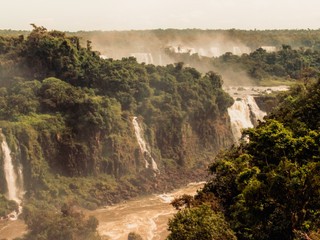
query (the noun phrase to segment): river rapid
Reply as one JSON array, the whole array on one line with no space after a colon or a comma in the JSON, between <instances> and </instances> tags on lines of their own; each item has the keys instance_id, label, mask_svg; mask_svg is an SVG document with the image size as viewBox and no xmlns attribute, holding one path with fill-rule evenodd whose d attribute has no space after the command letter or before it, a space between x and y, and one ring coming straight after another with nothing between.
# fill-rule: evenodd
<instances>
[{"instance_id":1,"label":"river rapid","mask_svg":"<svg viewBox=\"0 0 320 240\"><path fill-rule=\"evenodd\" d=\"M98 231L101 236L106 236L113 240L127 240L129 232L135 232L142 236L143 239L150 240L162 240L166 238L169 233L167 230L167 224L169 219L177 212L174 207L170 204L173 199L184 194L194 195L198 189L202 188L205 182L200 182L198 183L191 183L180 189L166 194L154 195L142 197L122 203L111 206L108 206L104 208L86 212L87 215L95 216L99 221Z\"/></svg>"}]
</instances>

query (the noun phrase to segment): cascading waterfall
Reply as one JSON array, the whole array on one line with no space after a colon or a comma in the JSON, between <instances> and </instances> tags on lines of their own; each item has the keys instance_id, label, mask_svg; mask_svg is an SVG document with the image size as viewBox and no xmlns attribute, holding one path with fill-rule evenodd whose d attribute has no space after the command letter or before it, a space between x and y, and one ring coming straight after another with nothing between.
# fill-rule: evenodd
<instances>
[{"instance_id":1,"label":"cascading waterfall","mask_svg":"<svg viewBox=\"0 0 320 240\"><path fill-rule=\"evenodd\" d=\"M241 130L245 128L249 128L253 127L253 124L251 123L249 106L247 105L243 99L239 100L236 100L232 106L228 108L228 112L230 119L231 123L231 127L234 138L236 142L241 138Z\"/></svg>"},{"instance_id":2,"label":"cascading waterfall","mask_svg":"<svg viewBox=\"0 0 320 240\"><path fill-rule=\"evenodd\" d=\"M247 87L239 86L228 86L225 90L235 99L235 103L228 109L229 116L231 121L232 133L237 144L242 135L241 133L242 129L254 127L258 124L258 120L262 121L266 113L259 108L253 96L263 95L267 95L273 92L287 91L290 87L286 86L263 87L257 86L245 86Z\"/></svg>"},{"instance_id":3,"label":"cascading waterfall","mask_svg":"<svg viewBox=\"0 0 320 240\"><path fill-rule=\"evenodd\" d=\"M11 155L11 151L6 141L6 139L2 132L1 131L1 135L2 141L1 146L3 155L4 169L5 178L7 183L7 192L6 196L8 200L12 200L18 203L19 205L19 210L20 211L9 214L9 218L12 220L16 220L18 215L20 214L22 209L21 204L23 198L24 192L23 186L22 165L20 164L18 165L16 171L13 163Z\"/></svg>"},{"instance_id":4,"label":"cascading waterfall","mask_svg":"<svg viewBox=\"0 0 320 240\"><path fill-rule=\"evenodd\" d=\"M249 95L241 98L237 98L234 103L228 110L229 117L230 117L232 132L236 143L238 142L242 135L242 129L254 127L257 123L258 120L263 120L263 118L266 114L266 113L260 110L255 101L253 96Z\"/></svg>"},{"instance_id":5,"label":"cascading waterfall","mask_svg":"<svg viewBox=\"0 0 320 240\"><path fill-rule=\"evenodd\" d=\"M142 131L139 124L137 120L137 117L133 117L133 118L132 122L134 127L135 133L139 146L144 158L145 162L145 167L148 168L151 166L151 167L155 172L159 173L159 170L155 161L151 155L150 151L149 151L145 140L142 134Z\"/></svg>"}]
</instances>

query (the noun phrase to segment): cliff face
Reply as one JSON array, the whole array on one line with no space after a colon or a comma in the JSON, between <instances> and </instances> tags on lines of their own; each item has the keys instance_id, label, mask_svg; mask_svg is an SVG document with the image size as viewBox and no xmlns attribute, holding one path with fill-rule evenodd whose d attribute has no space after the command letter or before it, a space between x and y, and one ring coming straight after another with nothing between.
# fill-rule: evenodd
<instances>
[{"instance_id":1,"label":"cliff face","mask_svg":"<svg viewBox=\"0 0 320 240\"><path fill-rule=\"evenodd\" d=\"M160 157L163 159L172 159L179 165L187 167L192 167L193 165L208 162L206 154L212 157L222 149L231 145L233 139L228 116L226 115L211 119L207 119L198 126L198 128L195 128L195 123L191 121L185 121L177 123L173 127L173 131L169 128L164 129L158 126L155 132L155 148L160 150Z\"/></svg>"},{"instance_id":2,"label":"cliff face","mask_svg":"<svg viewBox=\"0 0 320 240\"><path fill-rule=\"evenodd\" d=\"M160 126L150 127L142 123L142 118L139 119L140 124L144 126L143 132L148 148L161 173L154 171L150 165L147 169L145 163L145 157L138 144L131 121L127 118L127 132L117 135L107 135L101 131L93 131L84 138L77 136L71 139L60 126L52 124L48 125L44 123L49 128L43 128L42 124L31 125L2 122L3 129L13 153L19 158L23 166L24 181L28 196L44 197L49 198L62 197L77 194L78 189L82 188L89 196L77 196L85 199L83 206L90 208L92 202L98 205L110 203L142 194L160 191L167 191L190 181L200 180L205 177L205 167L219 150L230 145L233 138L229 127L227 115L210 121L206 120L206 131L200 133L187 121L180 124L181 128L176 130L175 135L167 130L164 136ZM95 179L91 187L82 186L82 181L90 181L95 175ZM100 176L110 176L113 182L110 187L110 180L104 181Z\"/></svg>"},{"instance_id":3,"label":"cliff face","mask_svg":"<svg viewBox=\"0 0 320 240\"><path fill-rule=\"evenodd\" d=\"M107 135L102 131L92 131L84 137L78 135L72 137L64 132L65 129L51 124L49 129L43 129L38 125L22 125L15 123L2 123L4 127L4 133L10 141L10 146L15 146L12 151L20 157L26 171L25 176L30 180L36 181L47 173L56 173L61 175L70 177L83 176L93 176L103 173L111 175L117 178L130 174L137 174L146 168L145 163L145 157L139 146L133 127L130 123L130 119L127 119L127 132L123 132L118 135ZM198 162L206 162L204 155L208 154L213 157L218 151L231 145L232 143L232 134L230 128L229 119L226 115L212 120L207 120L201 130L193 128L191 123L185 121L172 126L174 128L174 132L159 126L154 125L150 127L144 124L142 118L139 118L140 124L144 126L143 133L152 156L161 169L166 165L171 163L175 166L193 167Z\"/></svg>"},{"instance_id":4,"label":"cliff face","mask_svg":"<svg viewBox=\"0 0 320 240\"><path fill-rule=\"evenodd\" d=\"M263 95L265 96L257 96L256 95L255 100L257 104L261 110L266 112L269 113L273 110L272 109L278 105L279 101L275 96L269 96Z\"/></svg>"}]
</instances>

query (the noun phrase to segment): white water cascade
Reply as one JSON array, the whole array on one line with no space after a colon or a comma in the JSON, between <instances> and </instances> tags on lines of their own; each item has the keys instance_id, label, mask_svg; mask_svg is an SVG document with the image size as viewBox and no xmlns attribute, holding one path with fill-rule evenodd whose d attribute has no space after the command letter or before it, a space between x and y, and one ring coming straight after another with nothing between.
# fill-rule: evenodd
<instances>
[{"instance_id":1,"label":"white water cascade","mask_svg":"<svg viewBox=\"0 0 320 240\"><path fill-rule=\"evenodd\" d=\"M238 143L242 135L241 131L245 128L251 128L257 125L259 119L261 122L266 114L266 113L259 108L253 96L267 95L273 92L287 91L290 87L286 86L262 87L255 86L239 87L232 86L225 89L235 100L234 104L228 109L228 113L230 118L232 130L234 137L235 143Z\"/></svg>"},{"instance_id":2,"label":"white water cascade","mask_svg":"<svg viewBox=\"0 0 320 240\"><path fill-rule=\"evenodd\" d=\"M18 203L19 205L19 210L18 212L14 212L10 214L8 216L10 220L16 220L22 209L21 204L23 197L24 193L23 184L22 167L20 163L17 168L16 170L14 166L11 155L11 151L6 141L6 139L2 132L1 133L1 137L2 141L1 146L3 155L4 169L5 178L7 183L7 192L6 196L8 200L12 200Z\"/></svg>"},{"instance_id":3,"label":"white water cascade","mask_svg":"<svg viewBox=\"0 0 320 240\"><path fill-rule=\"evenodd\" d=\"M231 127L235 142L236 142L241 138L242 132L241 134L242 129L246 128L250 128L254 127L250 119L250 112L249 107L243 99L239 100L236 100L233 105L229 108L228 107L228 112L230 119L231 123Z\"/></svg>"},{"instance_id":4,"label":"white water cascade","mask_svg":"<svg viewBox=\"0 0 320 240\"><path fill-rule=\"evenodd\" d=\"M158 173L160 172L157 165L150 152L148 149L147 145L142 133L142 130L137 120L137 117L133 117L133 118L132 122L134 127L135 133L139 146L144 158L145 162L145 167L148 168L151 166L151 167L154 171Z\"/></svg>"},{"instance_id":5,"label":"white water cascade","mask_svg":"<svg viewBox=\"0 0 320 240\"><path fill-rule=\"evenodd\" d=\"M262 111L258 106L253 96L251 95L246 95L238 96L240 95L236 95L234 96L235 100L234 104L229 108L228 109L228 113L230 118L232 131L234 138L235 143L239 143L238 142L242 135L242 130L246 128L251 128L258 124L258 120L262 121L264 116L266 116L266 112Z\"/></svg>"},{"instance_id":6,"label":"white water cascade","mask_svg":"<svg viewBox=\"0 0 320 240\"><path fill-rule=\"evenodd\" d=\"M242 129L249 128L251 128L255 126L258 120L262 121L264 116L266 115L266 113L260 110L252 96L248 96L241 99L237 99L233 105L229 108L228 109L228 113L231 121L231 125L232 131L235 141L236 142L238 142L242 135Z\"/></svg>"}]
</instances>

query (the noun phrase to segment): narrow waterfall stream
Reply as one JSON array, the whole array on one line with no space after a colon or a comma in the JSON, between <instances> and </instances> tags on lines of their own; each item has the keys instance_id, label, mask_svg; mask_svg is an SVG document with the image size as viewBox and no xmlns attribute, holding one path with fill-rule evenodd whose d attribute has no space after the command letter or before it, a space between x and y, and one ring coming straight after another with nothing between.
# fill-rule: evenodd
<instances>
[{"instance_id":1,"label":"narrow waterfall stream","mask_svg":"<svg viewBox=\"0 0 320 240\"><path fill-rule=\"evenodd\" d=\"M139 146L144 158L145 162L145 167L148 168L151 166L151 167L155 172L159 173L159 171L158 167L149 150L146 142L143 136L142 130L137 120L137 117L133 117L133 118L132 122L134 127L135 133Z\"/></svg>"},{"instance_id":2,"label":"narrow waterfall stream","mask_svg":"<svg viewBox=\"0 0 320 240\"><path fill-rule=\"evenodd\" d=\"M2 141L1 146L3 155L4 169L4 173L7 185L7 191L6 196L8 200L12 200L18 203L19 207L19 211L11 213L8 217L12 220L16 220L22 209L21 204L23 197L24 193L23 184L22 168L21 164L17 164L16 168L15 168L11 154L11 151L8 145L5 137L3 133L1 131L1 137Z\"/></svg>"}]
</instances>

